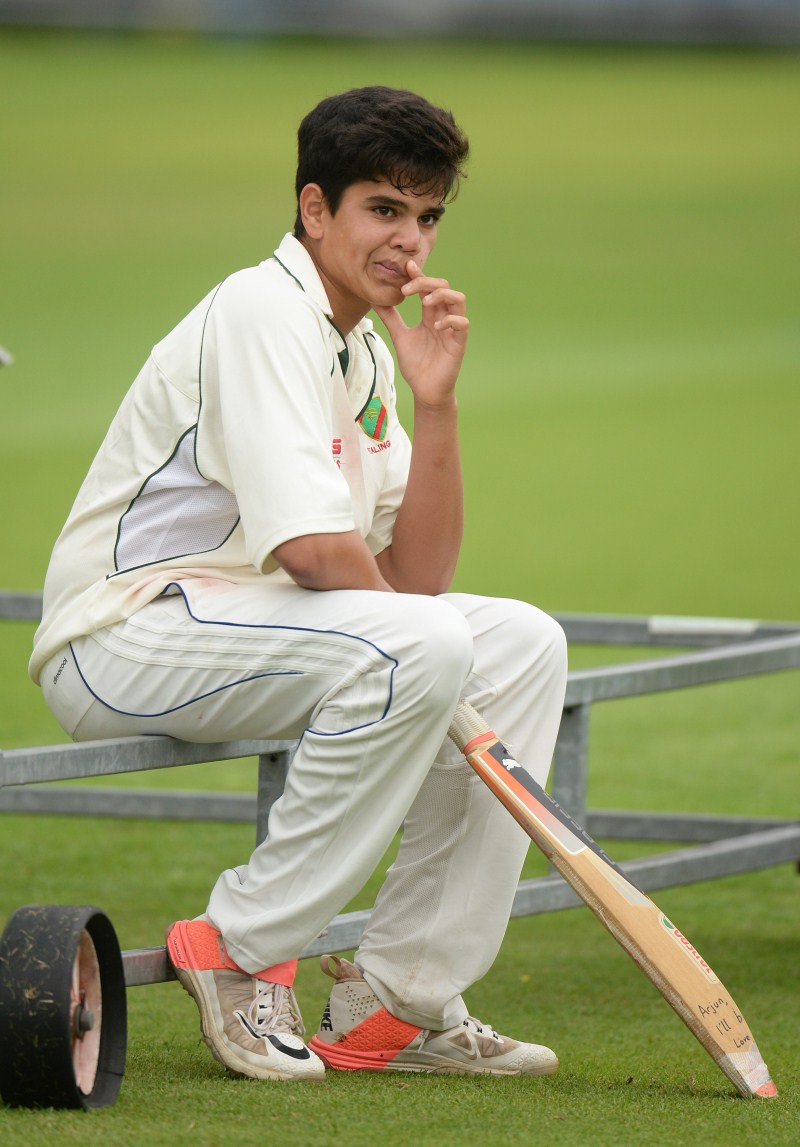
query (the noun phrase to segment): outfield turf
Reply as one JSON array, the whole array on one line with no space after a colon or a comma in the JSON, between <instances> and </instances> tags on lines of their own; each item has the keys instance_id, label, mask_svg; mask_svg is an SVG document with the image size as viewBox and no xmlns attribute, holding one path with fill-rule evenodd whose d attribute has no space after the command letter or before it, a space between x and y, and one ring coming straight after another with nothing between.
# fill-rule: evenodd
<instances>
[{"instance_id":1,"label":"outfield turf","mask_svg":"<svg viewBox=\"0 0 800 1147\"><path fill-rule=\"evenodd\" d=\"M366 82L408 86L452 107L473 141L472 171L444 223L432 267L468 293L473 333L460 388L469 525L456 588L525 597L551 610L800 618L797 466L799 329L797 317L798 55L777 52L546 48L521 44L257 42L0 32L1 153L0 341L17 359L0 373L0 481L5 542L0 552L0 588L39 588L50 547L113 411L152 345L225 273L269 255L292 220L294 132L299 117L324 94ZM505 1032L548 1042L560 1052L563 1070L553 1079L524 1081L334 1076L318 1087L282 1087L227 1080L198 1041L195 1007L175 984L132 990L129 1065L117 1105L92 1115L0 1111L1 1142L253 1144L274 1136L293 1144L451 1143L660 1144L796 1143L800 1112L797 876L788 868L659 893L657 900L691 938L738 999L782 1093L772 1104L743 1102L645 980L585 910L513 922L494 970L468 997L473 1010ZM798 816L797 674L599 707L592 717L590 804L599 806ZM112 915L125 947L157 943L167 921L199 910L218 869L244 859L253 834L248 827L72 821L12 816L2 819L0 921L22 902L98 902ZM2 630L0 746L64 739L24 674L32 626L6 623ZM252 766L234 764L126 779L129 784L247 788ZM299 996L312 1029L325 998L325 982L311 961L301 967ZM602 659L596 651L574 650L573 664ZM618 858L641 850L609 844ZM378 875L357 903L370 904Z\"/></svg>"}]
</instances>

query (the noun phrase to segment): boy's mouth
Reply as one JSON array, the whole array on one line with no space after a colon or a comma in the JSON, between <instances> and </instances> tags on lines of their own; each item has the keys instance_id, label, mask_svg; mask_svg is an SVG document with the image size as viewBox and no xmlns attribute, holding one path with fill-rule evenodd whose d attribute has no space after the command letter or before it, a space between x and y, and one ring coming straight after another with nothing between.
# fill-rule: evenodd
<instances>
[{"instance_id":1,"label":"boy's mouth","mask_svg":"<svg viewBox=\"0 0 800 1147\"><path fill-rule=\"evenodd\" d=\"M374 265L381 275L388 280L394 282L399 286L404 282L408 281L408 276L405 268L398 264L388 261L377 261Z\"/></svg>"}]
</instances>

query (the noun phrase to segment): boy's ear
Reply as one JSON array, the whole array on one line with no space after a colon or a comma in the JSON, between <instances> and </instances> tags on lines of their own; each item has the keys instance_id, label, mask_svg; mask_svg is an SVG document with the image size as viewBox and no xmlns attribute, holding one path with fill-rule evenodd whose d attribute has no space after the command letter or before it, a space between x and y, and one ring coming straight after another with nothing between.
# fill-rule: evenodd
<instances>
[{"instance_id":1,"label":"boy's ear","mask_svg":"<svg viewBox=\"0 0 800 1147\"><path fill-rule=\"evenodd\" d=\"M324 217L327 213L327 203L321 187L314 183L309 183L302 188L299 198L299 208L304 229L310 238L317 239L321 237L324 229Z\"/></svg>"}]
</instances>

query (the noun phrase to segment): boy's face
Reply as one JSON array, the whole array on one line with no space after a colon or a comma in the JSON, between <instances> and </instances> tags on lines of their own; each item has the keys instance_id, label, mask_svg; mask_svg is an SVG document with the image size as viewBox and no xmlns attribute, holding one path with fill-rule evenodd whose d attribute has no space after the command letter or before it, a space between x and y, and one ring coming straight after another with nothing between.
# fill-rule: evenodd
<instances>
[{"instance_id":1,"label":"boy's face","mask_svg":"<svg viewBox=\"0 0 800 1147\"><path fill-rule=\"evenodd\" d=\"M324 283L338 325L349 331L373 305L396 306L405 299L399 288L409 280L406 263L412 259L422 268L436 241L438 222L444 212L440 195L397 190L388 180L357 182L346 189L335 214L331 214L325 202L319 205L310 232L308 224L304 239Z\"/></svg>"}]
</instances>

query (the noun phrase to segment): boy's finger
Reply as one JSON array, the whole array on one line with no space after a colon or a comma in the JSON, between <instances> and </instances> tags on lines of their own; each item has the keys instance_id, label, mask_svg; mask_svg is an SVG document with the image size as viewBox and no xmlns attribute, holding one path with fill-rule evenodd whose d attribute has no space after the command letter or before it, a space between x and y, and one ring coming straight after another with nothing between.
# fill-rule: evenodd
<instances>
[{"instance_id":1,"label":"boy's finger","mask_svg":"<svg viewBox=\"0 0 800 1147\"><path fill-rule=\"evenodd\" d=\"M392 337L403 330L407 329L404 321L397 308L390 306L386 306L374 305L372 309L378 316L384 324Z\"/></svg>"}]
</instances>

